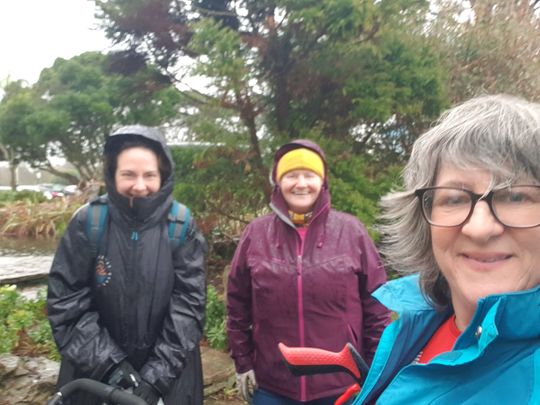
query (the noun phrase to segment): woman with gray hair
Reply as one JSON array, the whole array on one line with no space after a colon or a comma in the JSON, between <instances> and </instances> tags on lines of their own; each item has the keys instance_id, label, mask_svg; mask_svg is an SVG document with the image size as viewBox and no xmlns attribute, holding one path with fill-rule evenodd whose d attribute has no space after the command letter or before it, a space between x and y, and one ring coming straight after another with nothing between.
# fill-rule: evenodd
<instances>
[{"instance_id":1,"label":"woman with gray hair","mask_svg":"<svg viewBox=\"0 0 540 405\"><path fill-rule=\"evenodd\" d=\"M457 404L470 403L525 404L540 403L540 105L505 95L477 97L446 112L435 126L416 141L409 161L404 171L404 191L393 193L384 198L383 255L393 268L405 274L416 273L388 283L375 291L374 296L400 316L384 332L366 381L355 403L408 404Z\"/></svg>"}]
</instances>

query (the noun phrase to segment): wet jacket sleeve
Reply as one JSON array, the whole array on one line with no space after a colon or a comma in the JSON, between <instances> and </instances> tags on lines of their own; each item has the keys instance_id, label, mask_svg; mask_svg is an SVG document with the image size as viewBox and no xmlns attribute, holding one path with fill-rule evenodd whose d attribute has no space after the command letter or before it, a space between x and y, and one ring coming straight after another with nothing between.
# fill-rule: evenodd
<instances>
[{"instance_id":1,"label":"wet jacket sleeve","mask_svg":"<svg viewBox=\"0 0 540 405\"><path fill-rule=\"evenodd\" d=\"M227 290L227 331L231 357L233 358L237 372L242 373L254 368L252 358L253 349L252 332L251 283L251 278L247 254L250 243L250 225L245 230L242 236L232 261L230 274L228 279Z\"/></svg>"},{"instance_id":2,"label":"wet jacket sleeve","mask_svg":"<svg viewBox=\"0 0 540 405\"><path fill-rule=\"evenodd\" d=\"M387 279L383 264L375 246L366 232L361 238L361 247L360 245L362 271L360 274L360 290L363 312L363 346L367 363L371 364L382 333L385 328L390 322L390 318L391 312L371 295L381 285L385 283Z\"/></svg>"},{"instance_id":3,"label":"wet jacket sleeve","mask_svg":"<svg viewBox=\"0 0 540 405\"><path fill-rule=\"evenodd\" d=\"M168 392L172 384L180 375L184 369L186 356L199 344L203 331L206 293L205 288L205 275L207 244L202 234L193 220L191 219L187 235L186 241L173 252L174 278L174 286L169 305L169 311L165 319L161 333L156 342L149 359L140 371L141 377L158 389L162 393Z\"/></svg>"},{"instance_id":4,"label":"wet jacket sleeve","mask_svg":"<svg viewBox=\"0 0 540 405\"><path fill-rule=\"evenodd\" d=\"M54 257L48 280L47 311L53 335L62 358L67 360L81 373L91 378L100 380L105 374L108 369L126 357L124 353L113 340L106 329L100 326L99 317L94 307L92 289L93 264L94 260L90 252L90 244L85 233L86 209L81 209L74 216L60 242Z\"/></svg>"}]
</instances>

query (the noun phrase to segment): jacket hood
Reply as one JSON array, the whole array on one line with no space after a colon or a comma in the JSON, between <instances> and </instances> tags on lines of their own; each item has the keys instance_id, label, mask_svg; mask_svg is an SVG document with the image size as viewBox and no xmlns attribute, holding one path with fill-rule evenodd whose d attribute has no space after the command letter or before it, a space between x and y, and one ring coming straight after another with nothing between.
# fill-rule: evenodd
<instances>
[{"instance_id":1,"label":"jacket hood","mask_svg":"<svg viewBox=\"0 0 540 405\"><path fill-rule=\"evenodd\" d=\"M164 136L158 129L141 125L131 125L122 127L115 131L107 138L104 149L104 176L107 193L111 202L120 209L121 212L136 221L143 222L152 216L157 214L160 215L162 211L155 213L156 210L165 203L167 210L172 200L174 162ZM159 191L147 197L133 199L133 206L131 206L128 198L119 194L116 190L113 169L116 165L116 161L119 152L123 144L129 141L141 141L157 153L164 162L167 169L164 171L160 170L161 178L161 187Z\"/></svg>"},{"instance_id":2,"label":"jacket hood","mask_svg":"<svg viewBox=\"0 0 540 405\"><path fill-rule=\"evenodd\" d=\"M434 310L434 306L430 305L421 291L418 273L412 275L404 276L387 282L372 293L372 296L389 309L399 314L408 311Z\"/></svg>"},{"instance_id":3,"label":"jacket hood","mask_svg":"<svg viewBox=\"0 0 540 405\"><path fill-rule=\"evenodd\" d=\"M271 208L283 219L288 218L288 206L282 194L276 178L277 164L283 155L295 149L302 148L310 149L319 155L323 161L325 174L322 187L321 192L313 210L314 214L322 210L330 207L330 194L328 188L328 168L326 158L324 153L320 146L314 142L306 139L297 139L281 146L275 153L271 175L271 179L274 186L271 201Z\"/></svg>"}]
</instances>

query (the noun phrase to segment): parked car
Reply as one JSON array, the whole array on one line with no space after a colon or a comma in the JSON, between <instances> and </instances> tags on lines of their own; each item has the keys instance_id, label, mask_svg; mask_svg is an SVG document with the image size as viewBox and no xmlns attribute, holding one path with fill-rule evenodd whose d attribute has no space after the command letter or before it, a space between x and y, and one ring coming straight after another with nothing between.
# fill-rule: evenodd
<instances>
[{"instance_id":1,"label":"parked car","mask_svg":"<svg viewBox=\"0 0 540 405\"><path fill-rule=\"evenodd\" d=\"M63 188L63 193L66 195L72 195L80 193L80 191L77 185L68 185Z\"/></svg>"},{"instance_id":2,"label":"parked car","mask_svg":"<svg viewBox=\"0 0 540 405\"><path fill-rule=\"evenodd\" d=\"M39 185L39 189L46 198L50 200L54 198L60 198L65 197L64 189L64 185L58 184L45 183Z\"/></svg>"}]
</instances>

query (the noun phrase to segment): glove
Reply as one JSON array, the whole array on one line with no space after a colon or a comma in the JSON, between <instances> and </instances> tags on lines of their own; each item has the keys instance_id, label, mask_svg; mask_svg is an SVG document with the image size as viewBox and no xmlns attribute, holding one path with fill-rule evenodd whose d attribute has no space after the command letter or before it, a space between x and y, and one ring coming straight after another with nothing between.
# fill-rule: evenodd
<instances>
[{"instance_id":1,"label":"glove","mask_svg":"<svg viewBox=\"0 0 540 405\"><path fill-rule=\"evenodd\" d=\"M251 403L253 395L254 390L258 387L255 375L254 370L250 370L243 373L236 373L236 385L239 390L241 395L246 402Z\"/></svg>"},{"instance_id":2,"label":"glove","mask_svg":"<svg viewBox=\"0 0 540 405\"><path fill-rule=\"evenodd\" d=\"M127 360L123 360L114 367L112 371L109 375L107 379L107 384L112 386L121 388L126 389L130 387L137 387L142 379L139 374Z\"/></svg>"},{"instance_id":3,"label":"glove","mask_svg":"<svg viewBox=\"0 0 540 405\"><path fill-rule=\"evenodd\" d=\"M144 380L141 380L139 385L133 390L133 394L139 397L144 400L150 405L156 405L158 402L161 396L160 392L149 383Z\"/></svg>"}]
</instances>

